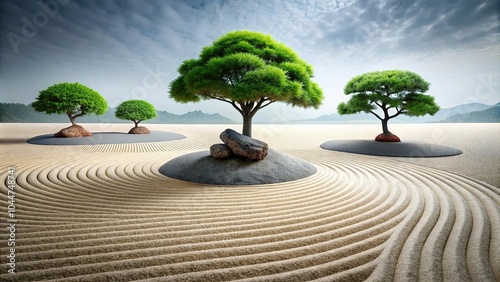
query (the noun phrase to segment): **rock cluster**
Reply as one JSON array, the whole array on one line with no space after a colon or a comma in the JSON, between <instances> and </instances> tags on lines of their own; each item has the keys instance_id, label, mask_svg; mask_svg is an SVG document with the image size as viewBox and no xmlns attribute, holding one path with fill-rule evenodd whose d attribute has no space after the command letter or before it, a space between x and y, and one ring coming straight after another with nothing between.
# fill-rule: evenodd
<instances>
[{"instance_id":1,"label":"rock cluster","mask_svg":"<svg viewBox=\"0 0 500 282\"><path fill-rule=\"evenodd\" d=\"M268 147L267 143L261 141L241 134L231 129L227 129L220 134L220 139L225 143L221 144L215 144L211 146L210 151L211 155L215 158L220 160L233 158L236 157L245 158L251 160L263 160L267 156L268 152Z\"/></svg>"},{"instance_id":2,"label":"rock cluster","mask_svg":"<svg viewBox=\"0 0 500 282\"><path fill-rule=\"evenodd\" d=\"M210 147L210 153L214 158L222 160L231 158L235 155L234 154L229 147L224 144L215 144Z\"/></svg>"},{"instance_id":3,"label":"rock cluster","mask_svg":"<svg viewBox=\"0 0 500 282\"><path fill-rule=\"evenodd\" d=\"M64 137L68 138L79 137L84 137L93 136L91 132L87 131L86 129L79 125L76 125L76 124L69 127L65 128L54 134L54 137Z\"/></svg>"}]
</instances>

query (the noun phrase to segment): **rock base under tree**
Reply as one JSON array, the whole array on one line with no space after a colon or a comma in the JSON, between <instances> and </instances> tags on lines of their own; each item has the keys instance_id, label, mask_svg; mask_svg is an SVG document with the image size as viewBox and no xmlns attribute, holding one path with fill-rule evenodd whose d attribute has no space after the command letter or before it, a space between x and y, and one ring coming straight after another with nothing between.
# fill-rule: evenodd
<instances>
[{"instance_id":1,"label":"rock base under tree","mask_svg":"<svg viewBox=\"0 0 500 282\"><path fill-rule=\"evenodd\" d=\"M382 133L375 138L375 141L382 142L401 142L400 138L397 136L391 133L388 134Z\"/></svg>"},{"instance_id":2,"label":"rock base under tree","mask_svg":"<svg viewBox=\"0 0 500 282\"><path fill-rule=\"evenodd\" d=\"M82 137L86 137L93 136L91 132L88 131L80 125L72 125L72 126L65 128L54 134L54 137L69 138Z\"/></svg>"},{"instance_id":3,"label":"rock base under tree","mask_svg":"<svg viewBox=\"0 0 500 282\"><path fill-rule=\"evenodd\" d=\"M135 127L129 130L131 131L127 132L130 134L149 134L150 132L150 130L148 128L141 126L137 127Z\"/></svg>"}]
</instances>

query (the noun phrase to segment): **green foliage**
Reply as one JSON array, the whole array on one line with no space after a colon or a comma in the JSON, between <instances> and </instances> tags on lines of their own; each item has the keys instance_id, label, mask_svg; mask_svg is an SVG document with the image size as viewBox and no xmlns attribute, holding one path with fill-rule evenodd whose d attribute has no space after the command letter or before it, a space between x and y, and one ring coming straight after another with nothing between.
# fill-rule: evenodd
<instances>
[{"instance_id":1,"label":"green foliage","mask_svg":"<svg viewBox=\"0 0 500 282\"><path fill-rule=\"evenodd\" d=\"M115 114L116 118L125 120L129 120L133 121L137 125L139 122L157 117L157 113L153 105L143 100L128 100L121 103L116 109Z\"/></svg>"},{"instance_id":2,"label":"green foliage","mask_svg":"<svg viewBox=\"0 0 500 282\"><path fill-rule=\"evenodd\" d=\"M44 112L48 114L67 114L73 124L76 117L92 114L101 115L105 113L107 109L107 102L98 92L86 86L79 83L68 83L66 82L53 85L44 90L40 91L36 101L32 103L32 107L39 112Z\"/></svg>"},{"instance_id":3,"label":"green foliage","mask_svg":"<svg viewBox=\"0 0 500 282\"><path fill-rule=\"evenodd\" d=\"M440 110L434 101L434 97L424 94L429 88L429 83L413 72L397 70L371 72L355 77L348 82L344 89L345 95L353 95L348 102L339 104L337 109L340 115L363 112L375 114L380 119L389 119L397 116L401 114L411 116L422 116L428 114L433 115ZM378 106L385 113L383 118L376 114L374 111Z\"/></svg>"},{"instance_id":4,"label":"green foliage","mask_svg":"<svg viewBox=\"0 0 500 282\"><path fill-rule=\"evenodd\" d=\"M184 61L178 68L180 76L170 83L169 96L180 103L196 102L206 99L217 99L231 104L245 117L251 117L261 108L278 101L305 108L310 107L319 108L323 99L323 94L317 84L311 81L313 74L312 67L302 60L289 48L284 45L273 40L270 36L248 31L235 31L227 34L218 39L211 45L204 48L198 58Z\"/></svg>"},{"instance_id":5,"label":"green foliage","mask_svg":"<svg viewBox=\"0 0 500 282\"><path fill-rule=\"evenodd\" d=\"M235 31L227 34L216 41L210 46L203 48L199 58L184 61L178 69L180 76L170 84L170 97L181 103L196 102L202 99L220 98L229 101L245 102L252 101L257 102L261 99L286 102L295 106L318 108L323 99L322 92L319 88L311 79L313 74L312 67L300 59L291 49L280 43L275 42L270 36L248 31Z\"/></svg>"}]
</instances>

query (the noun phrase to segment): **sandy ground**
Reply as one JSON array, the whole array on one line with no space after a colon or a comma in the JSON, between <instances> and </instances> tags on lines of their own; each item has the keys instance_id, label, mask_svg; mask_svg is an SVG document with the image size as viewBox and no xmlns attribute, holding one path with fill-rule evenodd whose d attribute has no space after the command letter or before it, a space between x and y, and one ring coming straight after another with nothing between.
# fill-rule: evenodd
<instances>
[{"instance_id":1,"label":"sandy ground","mask_svg":"<svg viewBox=\"0 0 500 282\"><path fill-rule=\"evenodd\" d=\"M207 149L212 143L219 143L218 134L229 126L221 125L147 125L150 129L175 132L188 136L184 140L135 144L78 146L45 146L25 144L27 138L57 131L67 125L55 124L0 124L0 178L6 183L9 167L15 167L15 232L6 228L0 233L2 256L11 254L8 238L15 236L15 281L126 281L143 279L177 281L304 281L308 280L329 281L399 281L417 279L424 281L493 281L500 279L500 124L439 124L391 125L391 130L403 140L414 140L455 147L464 151L462 155L443 158L389 158L357 155L323 150L318 146L325 141L337 139L371 139L379 133L379 125L254 125L254 137L267 142L270 147L311 162L319 169L314 176L288 183L231 187L195 184L167 178L158 172L159 167L173 158L188 153ZM128 131L131 125L105 124L83 124L90 131ZM2 220L8 221L8 189L4 184L0 195ZM0 280L13 281L13 275L8 273L10 266L4 263L0 271Z\"/></svg>"},{"instance_id":2,"label":"sandy ground","mask_svg":"<svg viewBox=\"0 0 500 282\"><path fill-rule=\"evenodd\" d=\"M391 131L397 134L404 141L420 141L457 148L463 151L462 155L442 158L392 158L396 161L400 161L432 167L453 172L486 182L500 188L500 124L395 124L390 126ZM271 147L281 150L308 149L318 149L320 144L328 140L343 139L373 139L380 131L379 125L290 125L284 124L262 125L254 125L254 137L266 141ZM32 137L57 131L68 124L0 124L0 144L9 145L8 149L3 149L1 153L8 154L13 151L12 145L25 143L26 140ZM204 144L221 143L218 134L227 128L233 128L240 131L239 125L147 125L149 129L156 130L169 131L186 135ZM127 124L85 124L86 128L92 131L101 132L128 131L131 126Z\"/></svg>"}]
</instances>

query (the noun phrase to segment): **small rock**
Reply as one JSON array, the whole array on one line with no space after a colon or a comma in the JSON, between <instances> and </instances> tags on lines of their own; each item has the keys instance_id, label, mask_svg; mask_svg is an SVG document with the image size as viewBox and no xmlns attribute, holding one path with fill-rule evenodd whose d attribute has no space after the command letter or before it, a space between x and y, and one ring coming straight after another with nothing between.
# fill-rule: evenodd
<instances>
[{"instance_id":1,"label":"small rock","mask_svg":"<svg viewBox=\"0 0 500 282\"><path fill-rule=\"evenodd\" d=\"M150 130L148 128L141 126L137 127L135 127L129 130L131 131L127 132L130 134L149 134L150 132Z\"/></svg>"},{"instance_id":2,"label":"small rock","mask_svg":"<svg viewBox=\"0 0 500 282\"><path fill-rule=\"evenodd\" d=\"M72 126L65 128L54 134L54 137L70 138L79 137L85 137L92 136L92 133L86 130L86 129L79 125L72 125Z\"/></svg>"},{"instance_id":3,"label":"small rock","mask_svg":"<svg viewBox=\"0 0 500 282\"><path fill-rule=\"evenodd\" d=\"M382 133L375 138L375 141L384 142L401 142L400 138L397 136L391 133L388 134Z\"/></svg>"},{"instance_id":4,"label":"small rock","mask_svg":"<svg viewBox=\"0 0 500 282\"><path fill-rule=\"evenodd\" d=\"M241 134L231 129L227 129L220 134L221 140L228 146L235 155L239 156L253 160L263 160L267 156L268 152L268 145L264 142L249 137Z\"/></svg>"},{"instance_id":5,"label":"small rock","mask_svg":"<svg viewBox=\"0 0 500 282\"><path fill-rule=\"evenodd\" d=\"M221 160L228 159L232 157L234 155L230 148L224 144L215 144L210 147L210 154L215 158Z\"/></svg>"}]
</instances>

